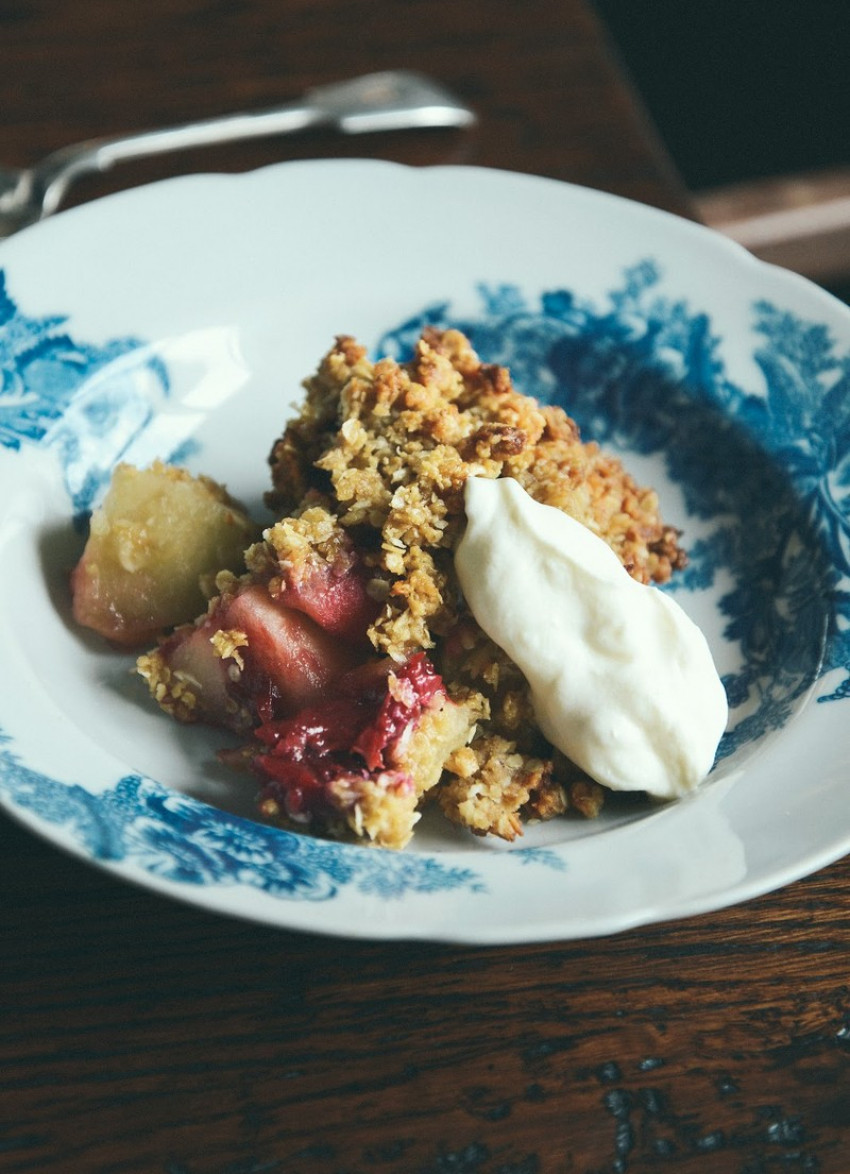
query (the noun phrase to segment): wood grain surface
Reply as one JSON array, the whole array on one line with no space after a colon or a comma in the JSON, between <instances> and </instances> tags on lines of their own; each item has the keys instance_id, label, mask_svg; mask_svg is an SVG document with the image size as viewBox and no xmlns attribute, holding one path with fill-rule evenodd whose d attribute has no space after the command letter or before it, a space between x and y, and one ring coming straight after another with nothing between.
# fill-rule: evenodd
<instances>
[{"instance_id":1,"label":"wood grain surface","mask_svg":"<svg viewBox=\"0 0 850 1174\"><path fill-rule=\"evenodd\" d=\"M722 912L584 942L480 949L412 943L372 944L277 931L220 918L127 886L43 843L0 815L0 1171L59 1174L450 1174L846 1174L850 1166L850 864L847 860L773 894ZM349 140L314 134L135 165L75 198L193 168L240 170L288 157L366 153L420 165L452 160L545 174L624 194L687 214L688 200L589 10L577 0L427 2L423 0L148 0L144 2L0 0L0 161L21 166L73 140L280 102L317 83L402 65L433 73L475 105L482 119L476 130Z\"/></svg>"}]
</instances>

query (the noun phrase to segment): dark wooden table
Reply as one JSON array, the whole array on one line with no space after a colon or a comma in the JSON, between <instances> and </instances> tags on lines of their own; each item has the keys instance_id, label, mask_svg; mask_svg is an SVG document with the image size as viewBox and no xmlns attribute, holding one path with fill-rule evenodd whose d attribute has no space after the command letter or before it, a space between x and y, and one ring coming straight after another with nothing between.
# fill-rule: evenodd
<instances>
[{"instance_id":1,"label":"dark wooden table","mask_svg":"<svg viewBox=\"0 0 850 1174\"><path fill-rule=\"evenodd\" d=\"M850 861L735 909L586 942L489 949L337 941L225 920L119 884L0 819L0 1170L98 1174L600 1174L665 1170L697 1174L844 1174L850 1166ZM230 148L125 169L116 181L126 185L193 168L240 170L289 156L364 153L420 164L454 161L498 166L578 181L688 214L688 201L582 0L241 0L146 0L145 4L0 0L0 160L23 165L71 140L279 102L309 86L373 69L406 66L432 72L473 102L482 117L478 129L344 142L327 134ZM115 186L102 182L79 192L82 199Z\"/></svg>"}]
</instances>

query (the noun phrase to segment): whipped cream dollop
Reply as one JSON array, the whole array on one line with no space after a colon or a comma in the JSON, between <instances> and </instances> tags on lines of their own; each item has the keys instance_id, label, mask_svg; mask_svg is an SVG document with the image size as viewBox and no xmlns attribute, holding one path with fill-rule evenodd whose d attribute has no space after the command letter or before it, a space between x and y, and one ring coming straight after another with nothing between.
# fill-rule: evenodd
<instances>
[{"instance_id":1,"label":"whipped cream dollop","mask_svg":"<svg viewBox=\"0 0 850 1174\"><path fill-rule=\"evenodd\" d=\"M530 686L536 718L544 736L596 781L618 791L645 791L662 798L676 798L696 788L709 772L728 719L727 698L703 633L672 598L655 587L643 585L631 578L609 546L586 527L554 507L535 502L514 479L469 478L465 491L467 525L454 561L464 596L479 626L516 662Z\"/></svg>"}]
</instances>

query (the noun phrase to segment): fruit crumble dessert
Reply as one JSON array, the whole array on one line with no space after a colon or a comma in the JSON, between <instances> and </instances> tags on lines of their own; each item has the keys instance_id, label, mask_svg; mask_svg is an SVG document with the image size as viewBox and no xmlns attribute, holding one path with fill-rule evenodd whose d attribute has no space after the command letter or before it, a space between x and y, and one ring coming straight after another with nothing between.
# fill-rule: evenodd
<instances>
[{"instance_id":1,"label":"fruit crumble dessert","mask_svg":"<svg viewBox=\"0 0 850 1174\"><path fill-rule=\"evenodd\" d=\"M140 657L137 665L158 705L180 722L204 722L234 731L236 746L225 759L259 778L259 811L266 820L324 835L353 837L394 849L407 844L425 803L436 804L448 819L478 834L514 840L526 820L547 819L571 810L592 818L601 810L604 789L542 735L523 672L476 621L459 586L454 557L466 524L464 492L469 478L512 479L534 500L569 515L603 541L635 581L662 585L685 561L677 530L662 521L655 491L637 486L617 459L582 441L576 424L560 407L544 406L514 389L507 369L482 362L461 332L427 330L406 364L385 357L374 363L355 339L341 336L306 383L303 404L272 448L269 505L277 520L246 548L243 564L203 577L209 598L203 615L161 634L158 645Z\"/></svg>"}]
</instances>

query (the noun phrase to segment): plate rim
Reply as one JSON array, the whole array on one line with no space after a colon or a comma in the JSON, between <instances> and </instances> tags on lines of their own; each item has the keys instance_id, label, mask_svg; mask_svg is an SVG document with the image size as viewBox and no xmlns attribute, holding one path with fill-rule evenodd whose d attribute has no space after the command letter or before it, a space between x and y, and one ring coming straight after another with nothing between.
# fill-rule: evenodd
<instances>
[{"instance_id":1,"label":"plate rim","mask_svg":"<svg viewBox=\"0 0 850 1174\"><path fill-rule=\"evenodd\" d=\"M446 165L424 168L368 159L323 159L285 162L238 175L204 173L175 177L114 194L70 210L54 218L70 232L98 215L98 209L108 203L114 207L145 199L146 193L211 180L237 186L241 180L260 182L271 173L318 168L391 168L417 175L445 174L482 177L509 177L507 182L523 185L542 185L579 194L581 199L614 207L626 205L668 227L673 222L677 230L726 249L730 260L748 267L751 273L769 272L773 279L834 312L838 306L850 329L850 311L834 298L803 278L758 260L733 241L720 237L709 229L665 211L607 192L600 192L561 180L487 168ZM503 930L474 939L466 931L456 935L451 926L422 928L407 926L402 934L392 925L373 925L361 934L350 927L338 930L321 924L293 925L291 918L264 918L232 910L232 915L286 928L374 940L426 940L485 945L538 941L572 940L602 936L646 925L712 911L770 892L838 860L850 850L850 828L844 835L845 842L823 850L812 868L811 859L796 869L787 865L780 881L770 877L752 878L739 894L719 902L714 894L704 893L701 900L689 899L683 908L661 913L655 908L636 911L631 917L611 916L603 928L565 936L552 927L530 926L515 927L513 936ZM0 805L26 827L39 828L42 837L84 860L117 875L182 900L226 915L229 910L208 899L215 889L176 887L160 878L139 879L112 862L95 860L82 847L61 843L43 820L27 816L6 794L0 784ZM41 240L43 225L37 225L19 234L21 242ZM9 252L9 240L0 244L0 270ZM14 247L14 252L25 251L23 243Z\"/></svg>"}]
</instances>

